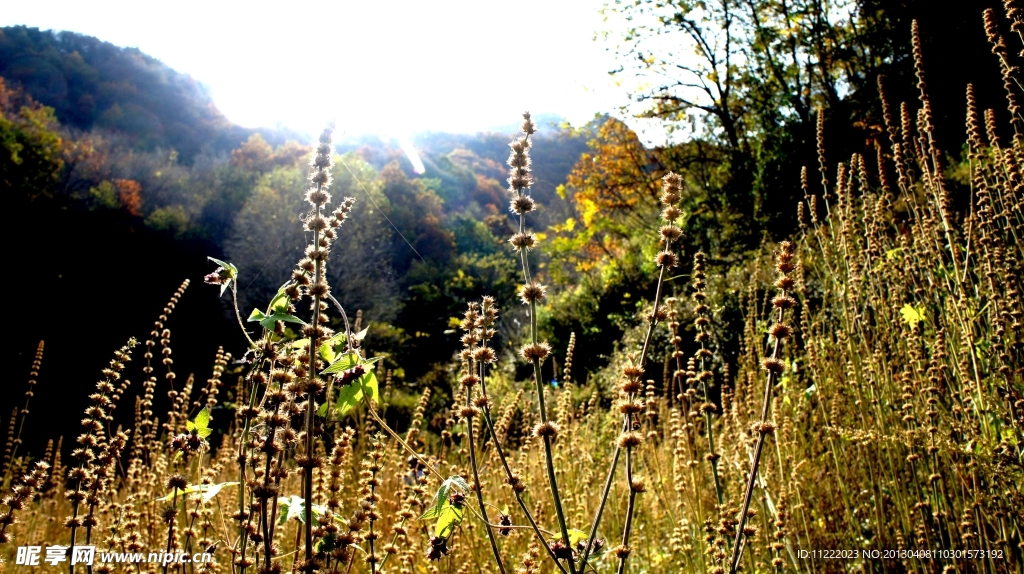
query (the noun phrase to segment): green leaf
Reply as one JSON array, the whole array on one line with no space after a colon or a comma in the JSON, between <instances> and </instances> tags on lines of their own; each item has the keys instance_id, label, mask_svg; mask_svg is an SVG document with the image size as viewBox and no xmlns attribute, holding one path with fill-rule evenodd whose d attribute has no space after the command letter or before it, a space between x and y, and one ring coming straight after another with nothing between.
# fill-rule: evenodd
<instances>
[{"instance_id":1,"label":"green leaf","mask_svg":"<svg viewBox=\"0 0 1024 574\"><path fill-rule=\"evenodd\" d=\"M291 285L291 283L287 283L281 287L275 296L270 302L269 309L272 312L286 312L290 304L290 299L284 292L285 288Z\"/></svg>"},{"instance_id":2,"label":"green leaf","mask_svg":"<svg viewBox=\"0 0 1024 574\"><path fill-rule=\"evenodd\" d=\"M355 352L349 352L341 355L327 368L320 373L323 375L337 373L350 369L358 364L368 367L380 360L380 356L368 359L363 359Z\"/></svg>"},{"instance_id":3,"label":"green leaf","mask_svg":"<svg viewBox=\"0 0 1024 574\"><path fill-rule=\"evenodd\" d=\"M204 407L196 416L194 420L194 427L201 430L208 428L211 417L208 408Z\"/></svg>"},{"instance_id":4,"label":"green leaf","mask_svg":"<svg viewBox=\"0 0 1024 574\"><path fill-rule=\"evenodd\" d=\"M380 404L379 387L378 382L373 371L368 371L355 382L361 387L361 392L363 396L368 397L373 401Z\"/></svg>"},{"instance_id":5,"label":"green leaf","mask_svg":"<svg viewBox=\"0 0 1024 574\"><path fill-rule=\"evenodd\" d=\"M229 279L221 285L220 295L222 296L230 285L231 281L237 280L238 270L234 265L209 256L208 259L224 269L228 272Z\"/></svg>"},{"instance_id":6,"label":"green leaf","mask_svg":"<svg viewBox=\"0 0 1024 574\"><path fill-rule=\"evenodd\" d=\"M924 307L916 308L906 303L900 310L900 313L904 321L913 328L919 323L926 320L925 311Z\"/></svg>"},{"instance_id":7,"label":"green leaf","mask_svg":"<svg viewBox=\"0 0 1024 574\"><path fill-rule=\"evenodd\" d=\"M572 547L576 546L580 541L588 539L588 534L579 530L575 529L570 529L567 531L569 538L568 545Z\"/></svg>"},{"instance_id":8,"label":"green leaf","mask_svg":"<svg viewBox=\"0 0 1024 574\"><path fill-rule=\"evenodd\" d=\"M435 536L443 538L448 538L452 533L461 523L463 519L465 510L463 505L452 505L446 502L439 514L435 527Z\"/></svg>"},{"instance_id":9,"label":"green leaf","mask_svg":"<svg viewBox=\"0 0 1024 574\"><path fill-rule=\"evenodd\" d=\"M278 503L280 510L278 520L279 526L284 524L291 519L297 519L301 522L304 522L304 511L305 499L299 496L293 495L289 497L278 497Z\"/></svg>"},{"instance_id":10,"label":"green leaf","mask_svg":"<svg viewBox=\"0 0 1024 574\"><path fill-rule=\"evenodd\" d=\"M333 363L337 356L337 349L345 342L346 335L343 331L342 333L337 333L327 340L320 346L320 356L329 364Z\"/></svg>"},{"instance_id":11,"label":"green leaf","mask_svg":"<svg viewBox=\"0 0 1024 574\"><path fill-rule=\"evenodd\" d=\"M237 485L239 482L224 482L224 483L205 485L206 484L190 485L184 490L177 493L178 497L182 498L186 495L195 494L200 494L203 502L207 503L214 497L224 488ZM170 501L174 496L173 492L156 500L158 501Z\"/></svg>"},{"instance_id":12,"label":"green leaf","mask_svg":"<svg viewBox=\"0 0 1024 574\"><path fill-rule=\"evenodd\" d=\"M261 326L268 330L274 329L276 321L280 321L293 323L306 324L300 319L292 315L275 311L272 315L267 315L258 309L254 309L246 321L251 322L259 322Z\"/></svg>"},{"instance_id":13,"label":"green leaf","mask_svg":"<svg viewBox=\"0 0 1024 574\"><path fill-rule=\"evenodd\" d=\"M456 488L464 494L469 492L469 486L465 479L458 475L454 475L445 480L440 486L434 498L430 508L419 519L424 520L439 517L443 508L448 502L449 495L452 488Z\"/></svg>"},{"instance_id":14,"label":"green leaf","mask_svg":"<svg viewBox=\"0 0 1024 574\"><path fill-rule=\"evenodd\" d=\"M363 397L363 390L361 385L357 384L358 380L341 388L338 394L338 399L336 403L334 411L336 416L343 416L360 403Z\"/></svg>"},{"instance_id":15,"label":"green leaf","mask_svg":"<svg viewBox=\"0 0 1024 574\"><path fill-rule=\"evenodd\" d=\"M350 369L360 363L360 358L358 353L354 352L349 352L341 355L323 371L320 374L327 374L338 373Z\"/></svg>"}]
</instances>

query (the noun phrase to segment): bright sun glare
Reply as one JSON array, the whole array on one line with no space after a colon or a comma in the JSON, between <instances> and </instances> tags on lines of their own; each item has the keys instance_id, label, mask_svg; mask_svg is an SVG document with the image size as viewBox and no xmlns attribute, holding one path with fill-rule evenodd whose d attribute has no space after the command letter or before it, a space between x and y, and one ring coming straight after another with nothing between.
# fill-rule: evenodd
<instances>
[{"instance_id":1,"label":"bright sun glare","mask_svg":"<svg viewBox=\"0 0 1024 574\"><path fill-rule=\"evenodd\" d=\"M194 0L158 4L111 0L84 2L58 0L45 3L17 2L0 11L0 24L80 32L120 46L133 46L209 86L216 104L231 121L247 127L283 126L314 134L330 119L348 134L373 133L392 137L416 131L473 131L513 123L523 110L558 114L580 125L599 111L612 109L625 99L606 72L614 66L603 45L591 39L603 26L599 0L521 0L515 3L475 0L354 2L350 1L253 2Z\"/></svg>"}]
</instances>

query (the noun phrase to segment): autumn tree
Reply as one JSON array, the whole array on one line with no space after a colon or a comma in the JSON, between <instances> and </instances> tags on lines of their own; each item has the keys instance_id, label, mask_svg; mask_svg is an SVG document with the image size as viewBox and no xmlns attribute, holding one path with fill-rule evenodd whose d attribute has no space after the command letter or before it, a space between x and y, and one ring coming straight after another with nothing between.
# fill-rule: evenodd
<instances>
[{"instance_id":1,"label":"autumn tree","mask_svg":"<svg viewBox=\"0 0 1024 574\"><path fill-rule=\"evenodd\" d=\"M63 163L61 156L62 139L57 132L58 123L52 109L41 105L22 92L9 88L0 76L0 177L8 197L19 199L31 199L51 194L59 179Z\"/></svg>"}]
</instances>

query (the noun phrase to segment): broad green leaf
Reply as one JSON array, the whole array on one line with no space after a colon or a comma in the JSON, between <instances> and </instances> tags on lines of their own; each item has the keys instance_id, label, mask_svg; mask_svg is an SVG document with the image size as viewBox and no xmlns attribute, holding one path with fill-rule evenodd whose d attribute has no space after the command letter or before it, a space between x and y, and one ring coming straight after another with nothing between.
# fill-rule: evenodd
<instances>
[{"instance_id":1,"label":"broad green leaf","mask_svg":"<svg viewBox=\"0 0 1024 574\"><path fill-rule=\"evenodd\" d=\"M379 385L377 380L373 371L368 371L360 377L357 383L361 388L362 395L368 397L376 403L380 404Z\"/></svg>"},{"instance_id":2,"label":"broad green leaf","mask_svg":"<svg viewBox=\"0 0 1024 574\"><path fill-rule=\"evenodd\" d=\"M588 534L579 530L575 529L570 529L567 531L569 538L569 546L574 546L583 540L588 540Z\"/></svg>"},{"instance_id":3,"label":"broad green leaf","mask_svg":"<svg viewBox=\"0 0 1024 574\"><path fill-rule=\"evenodd\" d=\"M430 508L419 519L424 520L439 517L445 504L448 504L448 498L453 487L465 494L469 492L469 486L465 479L458 475L454 475L445 480L440 486L434 498Z\"/></svg>"},{"instance_id":4,"label":"broad green leaf","mask_svg":"<svg viewBox=\"0 0 1024 574\"><path fill-rule=\"evenodd\" d=\"M291 284L289 283L282 287L271 301L268 309L273 313L276 312L286 312L290 303L290 299L283 290Z\"/></svg>"},{"instance_id":5,"label":"broad green leaf","mask_svg":"<svg viewBox=\"0 0 1024 574\"><path fill-rule=\"evenodd\" d=\"M346 414L353 408L359 404L363 397L363 389L355 380L353 383L346 385L339 390L338 397L334 411L336 416L342 416Z\"/></svg>"},{"instance_id":6,"label":"broad green leaf","mask_svg":"<svg viewBox=\"0 0 1024 574\"><path fill-rule=\"evenodd\" d=\"M359 357L358 353L354 352L341 354L328 368L320 373L325 375L327 374L338 373L350 369L358 364L368 367L380 360L380 357L375 357L368 359L363 359Z\"/></svg>"},{"instance_id":7,"label":"broad green leaf","mask_svg":"<svg viewBox=\"0 0 1024 574\"><path fill-rule=\"evenodd\" d=\"M463 505L452 505L446 502L439 513L435 529L435 536L443 538L448 538L452 533L462 522L465 510Z\"/></svg>"},{"instance_id":8,"label":"broad green leaf","mask_svg":"<svg viewBox=\"0 0 1024 574\"><path fill-rule=\"evenodd\" d=\"M200 429L204 429L208 428L210 419L211 419L210 414L208 408L204 407L196 416L194 420L194 424L195 428Z\"/></svg>"},{"instance_id":9,"label":"broad green leaf","mask_svg":"<svg viewBox=\"0 0 1024 574\"><path fill-rule=\"evenodd\" d=\"M341 355L323 371L320 373L323 374L339 373L341 372L350 369L360 363L360 358L358 354L354 352L349 352Z\"/></svg>"},{"instance_id":10,"label":"broad green leaf","mask_svg":"<svg viewBox=\"0 0 1024 574\"><path fill-rule=\"evenodd\" d=\"M299 496L294 495L287 497L278 497L278 503L280 510L277 524L282 525L292 518L297 519L301 522L304 522L304 511L305 499Z\"/></svg>"},{"instance_id":11,"label":"broad green leaf","mask_svg":"<svg viewBox=\"0 0 1024 574\"><path fill-rule=\"evenodd\" d=\"M333 363L337 357L337 354L335 348L345 342L346 336L345 332L337 333L323 343L320 347L320 356L329 364Z\"/></svg>"},{"instance_id":12,"label":"broad green leaf","mask_svg":"<svg viewBox=\"0 0 1024 574\"><path fill-rule=\"evenodd\" d=\"M223 483L206 485L202 484L198 485L190 485L183 491L178 492L178 497L183 497L190 494L200 494L203 502L207 503L221 491L224 487L236 486L239 482L225 482ZM174 496L174 492L158 499L158 501L170 501Z\"/></svg>"},{"instance_id":13,"label":"broad green leaf","mask_svg":"<svg viewBox=\"0 0 1024 574\"><path fill-rule=\"evenodd\" d=\"M247 319L247 322L258 322L262 323L268 316L261 311L257 309L253 309L250 315Z\"/></svg>"},{"instance_id":14,"label":"broad green leaf","mask_svg":"<svg viewBox=\"0 0 1024 574\"><path fill-rule=\"evenodd\" d=\"M262 327L269 330L273 329L277 321L305 324L301 319L292 315L275 311L272 315L267 315L258 309L254 309L246 321L251 322L259 322Z\"/></svg>"},{"instance_id":15,"label":"broad green leaf","mask_svg":"<svg viewBox=\"0 0 1024 574\"><path fill-rule=\"evenodd\" d=\"M924 307L916 308L906 303L900 310L900 313L904 321L913 328L919 323L926 320Z\"/></svg>"}]
</instances>

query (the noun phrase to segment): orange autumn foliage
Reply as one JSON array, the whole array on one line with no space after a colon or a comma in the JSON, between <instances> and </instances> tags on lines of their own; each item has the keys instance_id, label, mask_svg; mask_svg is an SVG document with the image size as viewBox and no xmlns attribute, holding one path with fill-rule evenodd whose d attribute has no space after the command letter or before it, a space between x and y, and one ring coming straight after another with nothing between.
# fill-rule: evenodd
<instances>
[{"instance_id":1,"label":"orange autumn foliage","mask_svg":"<svg viewBox=\"0 0 1024 574\"><path fill-rule=\"evenodd\" d=\"M117 190L118 199L124 205L128 212L135 216L142 216L142 196L141 194L142 188L140 183L134 180L126 179L115 179L114 184Z\"/></svg>"}]
</instances>

